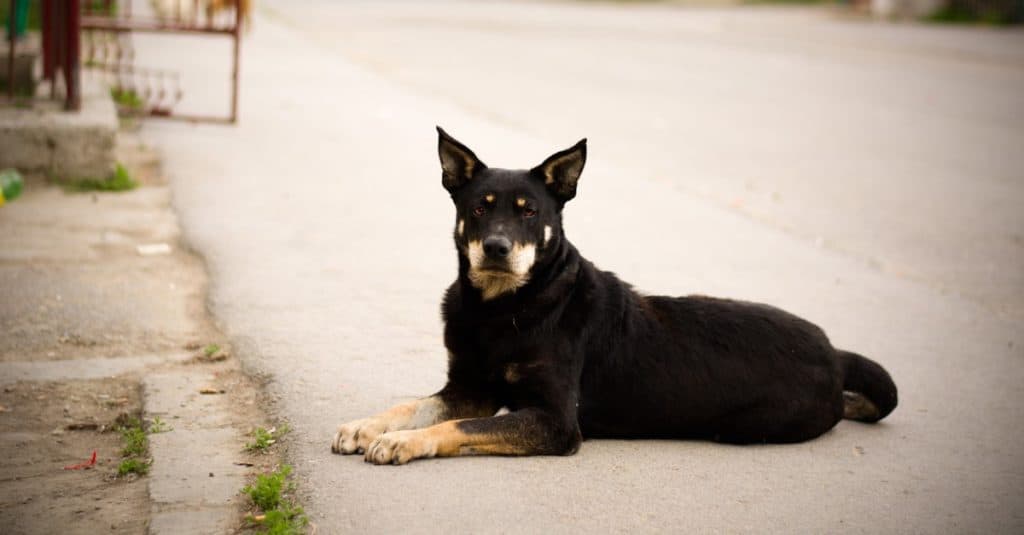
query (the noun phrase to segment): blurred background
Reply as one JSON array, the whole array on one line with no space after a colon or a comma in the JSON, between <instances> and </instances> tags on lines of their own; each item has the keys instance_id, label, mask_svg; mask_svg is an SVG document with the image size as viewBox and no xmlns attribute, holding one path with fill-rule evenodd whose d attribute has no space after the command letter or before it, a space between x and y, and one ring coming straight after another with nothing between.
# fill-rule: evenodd
<instances>
[{"instance_id":1,"label":"blurred background","mask_svg":"<svg viewBox=\"0 0 1024 535\"><path fill-rule=\"evenodd\" d=\"M1019 416L1024 294L1024 0L495 1L175 0L83 1L74 15L50 18L63 3L30 2L18 48L36 48L31 29L54 25L33 75L56 81L40 83L34 99L11 96L21 107L74 109L89 86L110 94L125 124L159 152L187 245L205 258L211 278L209 306L248 369L269 375L274 413L290 422L294 433L286 457L295 466L310 517L328 531L543 531L1018 532L1024 528L1024 433ZM421 463L386 471L325 453L335 425L439 388L445 377L438 298L454 277L453 210L440 184L434 125L440 125L493 167L528 168L586 136L590 153L577 198L565 209L567 235L587 257L650 294L713 294L773 303L819 323L838 346L862 352L888 367L900 388L901 407L880 427L842 424L823 438L804 445L747 449L688 443L591 441L572 459L481 459Z\"/></svg>"}]
</instances>

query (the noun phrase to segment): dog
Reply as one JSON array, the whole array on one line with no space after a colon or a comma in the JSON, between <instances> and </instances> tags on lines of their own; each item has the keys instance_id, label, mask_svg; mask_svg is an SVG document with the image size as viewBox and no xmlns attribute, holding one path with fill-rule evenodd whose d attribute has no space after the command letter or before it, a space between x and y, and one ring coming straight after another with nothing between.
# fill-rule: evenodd
<instances>
[{"instance_id":1,"label":"dog","mask_svg":"<svg viewBox=\"0 0 1024 535\"><path fill-rule=\"evenodd\" d=\"M582 257L564 235L561 216L566 203L574 198L586 158L586 140L553 155L529 171L488 168L470 149L438 128L442 183L456 205L454 240L458 254L458 278L446 291L442 306L444 341L449 353L447 384L433 396L398 405L378 415L342 424L331 442L333 453L363 453L367 463L403 464L415 459L476 454L517 455L568 455L577 452L584 437L707 439L727 443L795 443L818 437L844 418L877 423L897 406L897 389L889 374L878 364L856 353L835 349L819 326L769 305L700 296L677 297L645 296Z\"/></svg>"}]
</instances>

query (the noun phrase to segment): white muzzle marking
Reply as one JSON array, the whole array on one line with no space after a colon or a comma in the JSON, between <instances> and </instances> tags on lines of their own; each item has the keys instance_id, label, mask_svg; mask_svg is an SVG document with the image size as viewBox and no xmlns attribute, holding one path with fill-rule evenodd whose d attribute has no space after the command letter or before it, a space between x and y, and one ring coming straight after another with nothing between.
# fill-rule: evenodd
<instances>
[{"instance_id":1,"label":"white muzzle marking","mask_svg":"<svg viewBox=\"0 0 1024 535\"><path fill-rule=\"evenodd\" d=\"M485 255L482 242L478 240L473 240L468 243L468 256L470 267L468 276L472 285L481 290L483 299L489 300L506 293L512 292L525 285L529 280L529 272L536 259L536 245L515 243L507 259L508 272L481 269L485 259Z\"/></svg>"}]
</instances>

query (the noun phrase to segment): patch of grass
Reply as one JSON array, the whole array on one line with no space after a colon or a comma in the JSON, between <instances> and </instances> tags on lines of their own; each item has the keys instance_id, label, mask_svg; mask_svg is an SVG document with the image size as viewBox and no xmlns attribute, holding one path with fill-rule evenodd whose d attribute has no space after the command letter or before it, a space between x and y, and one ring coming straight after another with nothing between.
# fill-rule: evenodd
<instances>
[{"instance_id":1,"label":"patch of grass","mask_svg":"<svg viewBox=\"0 0 1024 535\"><path fill-rule=\"evenodd\" d=\"M274 510L265 513L264 519L262 523L263 528L262 532L271 535L291 535L304 533L304 528L308 523L308 519L301 507L293 506Z\"/></svg>"},{"instance_id":2,"label":"patch of grass","mask_svg":"<svg viewBox=\"0 0 1024 535\"><path fill-rule=\"evenodd\" d=\"M131 190L138 186L138 184L123 165L118 163L113 174L109 177L105 179L82 179L68 185L68 188L74 191L94 191L115 192Z\"/></svg>"},{"instance_id":3,"label":"patch of grass","mask_svg":"<svg viewBox=\"0 0 1024 535\"><path fill-rule=\"evenodd\" d=\"M205 346L203 350L203 354L207 357L211 357L215 354L221 349L219 345L215 344L210 344Z\"/></svg>"},{"instance_id":4,"label":"patch of grass","mask_svg":"<svg viewBox=\"0 0 1024 535\"><path fill-rule=\"evenodd\" d=\"M137 92L133 89L129 89L117 87L112 87L110 91L111 96L118 107L127 109L133 111L141 110L144 104L143 100Z\"/></svg>"},{"instance_id":5,"label":"patch of grass","mask_svg":"<svg viewBox=\"0 0 1024 535\"><path fill-rule=\"evenodd\" d=\"M245 445L245 450L252 452L260 452L264 451L275 442L272 433L259 426L253 432L253 442L250 442Z\"/></svg>"},{"instance_id":6,"label":"patch of grass","mask_svg":"<svg viewBox=\"0 0 1024 535\"><path fill-rule=\"evenodd\" d=\"M283 464L277 471L266 474L258 475L255 483L242 488L243 493L248 494L254 505L265 512L276 509L281 505L283 492L293 490L293 485L287 481L287 477L291 472L291 467Z\"/></svg>"},{"instance_id":7,"label":"patch of grass","mask_svg":"<svg viewBox=\"0 0 1024 535\"><path fill-rule=\"evenodd\" d=\"M116 430L121 434L123 445L121 454L124 459L118 464L118 475L122 477L131 474L142 476L148 473L151 463L146 457L148 450L148 444L147 433L138 417L124 416L118 418ZM157 427L162 428L167 426L160 421Z\"/></svg>"},{"instance_id":8,"label":"patch of grass","mask_svg":"<svg viewBox=\"0 0 1024 535\"><path fill-rule=\"evenodd\" d=\"M272 428L268 430L258 426L252 433L253 441L245 444L245 450L254 453L260 453L264 452L280 438L288 433L289 429L286 425L279 428Z\"/></svg>"},{"instance_id":9,"label":"patch of grass","mask_svg":"<svg viewBox=\"0 0 1024 535\"><path fill-rule=\"evenodd\" d=\"M120 431L124 442L124 446L121 453L123 457L141 456L145 454L147 449L147 440L145 432L139 427L132 427L130 428L122 428Z\"/></svg>"},{"instance_id":10,"label":"patch of grass","mask_svg":"<svg viewBox=\"0 0 1024 535\"><path fill-rule=\"evenodd\" d=\"M123 477L129 474L144 475L148 473L150 466L149 462L134 457L132 458L127 458L122 460L118 467L118 475Z\"/></svg>"},{"instance_id":11,"label":"patch of grass","mask_svg":"<svg viewBox=\"0 0 1024 535\"><path fill-rule=\"evenodd\" d=\"M148 434L157 434L167 432L174 429L171 427L159 417L155 417L149 426L147 430Z\"/></svg>"},{"instance_id":12,"label":"patch of grass","mask_svg":"<svg viewBox=\"0 0 1024 535\"><path fill-rule=\"evenodd\" d=\"M288 481L288 477L291 472L291 466L283 465L273 472L259 475L254 483L243 488L242 492L248 495L252 503L264 514L248 516L249 521L258 527L260 532L277 535L289 535L302 533L308 521L303 509L292 502L288 495L293 492L295 488L294 483Z\"/></svg>"}]
</instances>

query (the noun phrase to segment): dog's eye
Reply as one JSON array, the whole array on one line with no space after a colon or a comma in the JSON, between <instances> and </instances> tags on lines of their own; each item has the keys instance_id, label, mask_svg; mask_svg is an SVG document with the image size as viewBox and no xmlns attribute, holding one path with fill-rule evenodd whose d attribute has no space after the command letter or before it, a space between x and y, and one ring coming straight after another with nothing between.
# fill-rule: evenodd
<instances>
[{"instance_id":1,"label":"dog's eye","mask_svg":"<svg viewBox=\"0 0 1024 535\"><path fill-rule=\"evenodd\" d=\"M486 213L486 209L482 206L478 206L473 209L473 211L474 215L478 216L482 216Z\"/></svg>"},{"instance_id":2,"label":"dog's eye","mask_svg":"<svg viewBox=\"0 0 1024 535\"><path fill-rule=\"evenodd\" d=\"M523 211L523 215L528 218L533 217L537 214L537 210L530 208L525 208Z\"/></svg>"}]
</instances>

